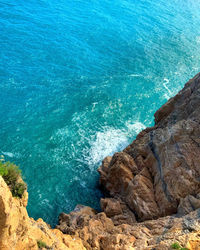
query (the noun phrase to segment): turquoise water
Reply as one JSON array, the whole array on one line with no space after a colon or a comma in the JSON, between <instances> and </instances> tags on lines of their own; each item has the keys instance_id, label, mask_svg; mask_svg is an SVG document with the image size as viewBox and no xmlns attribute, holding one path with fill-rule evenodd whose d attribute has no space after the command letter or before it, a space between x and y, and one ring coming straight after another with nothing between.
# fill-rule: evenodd
<instances>
[{"instance_id":1,"label":"turquoise water","mask_svg":"<svg viewBox=\"0 0 200 250\"><path fill-rule=\"evenodd\" d=\"M153 114L160 106L181 89L186 81L200 70L200 63L199 59L200 51L200 1L184 0L150 0L118 0L114 1L104 0L75 0L61 1L51 0L30 1L2 0L0 6L0 154L4 154L7 159L20 165L25 179L28 185L29 197L28 213L35 218L41 217L53 225L57 222L57 216L61 211L68 212L79 203L99 208L99 199L102 195L98 189L98 174L96 170L103 158L123 148L131 142L139 131L145 127L153 124Z\"/></svg>"}]
</instances>

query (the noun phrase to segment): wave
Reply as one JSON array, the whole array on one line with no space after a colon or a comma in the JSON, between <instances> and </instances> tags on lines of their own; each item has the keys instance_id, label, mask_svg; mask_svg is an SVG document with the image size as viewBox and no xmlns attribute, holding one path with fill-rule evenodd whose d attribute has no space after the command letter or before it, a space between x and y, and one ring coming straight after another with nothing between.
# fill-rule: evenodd
<instances>
[{"instance_id":1,"label":"wave","mask_svg":"<svg viewBox=\"0 0 200 250\"><path fill-rule=\"evenodd\" d=\"M95 165L100 163L106 156L113 155L115 152L120 151L130 143L130 140L134 138L141 130L145 128L144 124L138 121L137 121L133 123L126 123L126 127L123 129L117 129L113 127L109 127L105 126L101 131L97 132L93 139L90 142L89 155L86 151L86 156L85 158L87 161L89 165Z\"/></svg>"}]
</instances>

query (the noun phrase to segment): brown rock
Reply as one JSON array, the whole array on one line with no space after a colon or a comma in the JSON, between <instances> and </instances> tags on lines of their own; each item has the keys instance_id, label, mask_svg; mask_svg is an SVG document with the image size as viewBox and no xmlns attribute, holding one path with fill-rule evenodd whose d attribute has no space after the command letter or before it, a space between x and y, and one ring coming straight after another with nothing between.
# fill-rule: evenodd
<instances>
[{"instance_id":1,"label":"brown rock","mask_svg":"<svg viewBox=\"0 0 200 250\"><path fill-rule=\"evenodd\" d=\"M28 250L26 249L34 250L38 250L37 241L41 240L46 243L47 246L51 248L60 250L71 249L85 249L80 239L74 239L70 236L65 236L62 232L55 229L50 229L48 225L41 219L36 221L28 217L26 209L28 195L26 192L22 199L12 197L12 195L8 187L0 175L0 250Z\"/></svg>"},{"instance_id":2,"label":"brown rock","mask_svg":"<svg viewBox=\"0 0 200 250\"><path fill-rule=\"evenodd\" d=\"M118 250L123 249L133 249L133 246L135 241L135 237L128 232L126 233L128 234L123 234L122 230L120 227L116 227L111 219L107 217L105 213L100 213L96 214L93 214L91 218L84 225L84 227L76 227L75 234L80 237L84 245L87 249L108 249L106 250L114 249ZM80 211L74 211L73 214L77 214L76 218L78 216L80 216ZM62 227L58 227L64 232L66 230ZM64 226L64 222L60 221L63 227ZM73 229L75 228L72 225ZM115 202L117 201L113 201L111 202ZM109 200L108 203L110 202Z\"/></svg>"},{"instance_id":3,"label":"brown rock","mask_svg":"<svg viewBox=\"0 0 200 250\"><path fill-rule=\"evenodd\" d=\"M155 126L142 131L130 145L121 152L114 154L113 157L106 157L99 169L100 177L100 184L108 197L101 200L101 207L104 212L98 214L92 213L89 217L85 217L84 212L80 216L81 210L73 213L77 213L75 223L66 223L68 228L74 230L74 234L80 237L84 245L88 249L102 250L133 249L139 250L152 249L161 250L170 249L173 243L178 242L181 247L185 247L191 250L200 249L200 153L200 73L185 85L184 89L160 108L155 114ZM81 227L78 226L77 219L83 217L84 222ZM70 214L65 221L73 221ZM64 232L65 228L59 228ZM138 221L135 220L135 214Z\"/></svg>"},{"instance_id":4,"label":"brown rock","mask_svg":"<svg viewBox=\"0 0 200 250\"><path fill-rule=\"evenodd\" d=\"M125 224L125 223L128 224L132 225L132 224L136 223L136 221L134 213L127 207L126 203L119 199L107 198L103 199L101 199L101 207L102 209L105 213L107 217L111 218L115 226L116 225Z\"/></svg>"},{"instance_id":5,"label":"brown rock","mask_svg":"<svg viewBox=\"0 0 200 250\"><path fill-rule=\"evenodd\" d=\"M116 250L125 249L123 250L132 249L138 250L153 249L161 250L164 249L171 249L171 245L177 241L182 247L186 247L191 250L200 249L200 209L198 209L182 217L178 217L175 215L163 217L155 220L149 220L139 223L135 223L131 225L126 224L122 224L115 226L112 221L103 213L95 214L83 228L77 228L76 233L81 239L86 249L105 250L113 249Z\"/></svg>"},{"instance_id":6,"label":"brown rock","mask_svg":"<svg viewBox=\"0 0 200 250\"><path fill-rule=\"evenodd\" d=\"M137 172L137 167L133 159L127 154L123 152L119 152L121 153L117 153L113 156L111 161L109 161L109 165L107 164L105 169L105 165L104 161L103 164L98 170L101 175L100 179L100 183L102 186L105 185L104 188L113 194L118 194L126 192L127 189L130 181L131 180L133 179L134 172Z\"/></svg>"},{"instance_id":7,"label":"brown rock","mask_svg":"<svg viewBox=\"0 0 200 250\"><path fill-rule=\"evenodd\" d=\"M108 217L112 217L116 215L122 214L122 210L121 205L119 200L106 198L107 199L101 199L101 207L102 209Z\"/></svg>"},{"instance_id":8,"label":"brown rock","mask_svg":"<svg viewBox=\"0 0 200 250\"><path fill-rule=\"evenodd\" d=\"M135 214L139 221L156 218L176 213L178 208L184 213L192 211L193 203L195 208L199 207L199 202L196 196L200 191L200 170L199 166L200 158L200 141L199 137L200 131L200 73L186 84L182 91L172 98L155 113L155 126L151 128L147 128L138 135L135 141L122 152L115 154L106 166L106 171L103 171L103 166L100 167L100 175L104 175L104 182L100 176L100 182L113 198L121 199L131 210ZM182 201L188 208L183 209ZM193 201L192 202L189 209L189 201Z\"/></svg>"},{"instance_id":9,"label":"brown rock","mask_svg":"<svg viewBox=\"0 0 200 250\"><path fill-rule=\"evenodd\" d=\"M181 199L178 207L178 214L181 215L185 215L199 208L200 208L200 195L198 195L195 197L191 195L190 195L186 196L187 197Z\"/></svg>"},{"instance_id":10,"label":"brown rock","mask_svg":"<svg viewBox=\"0 0 200 250\"><path fill-rule=\"evenodd\" d=\"M61 213L59 216L59 224L56 228L62 231L63 233L73 235L76 233L76 229L78 228L82 228L87 225L88 225L90 219L96 214L95 210L89 207L81 205L77 205L74 210L69 214Z\"/></svg>"}]
</instances>

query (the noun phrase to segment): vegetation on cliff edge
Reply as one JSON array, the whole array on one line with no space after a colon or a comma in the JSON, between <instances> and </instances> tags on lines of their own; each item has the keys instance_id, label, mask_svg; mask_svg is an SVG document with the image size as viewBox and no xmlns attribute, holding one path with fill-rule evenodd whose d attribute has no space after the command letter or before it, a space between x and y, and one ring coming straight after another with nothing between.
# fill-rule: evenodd
<instances>
[{"instance_id":1,"label":"vegetation on cliff edge","mask_svg":"<svg viewBox=\"0 0 200 250\"><path fill-rule=\"evenodd\" d=\"M39 249L43 249L44 248L49 249L49 248L46 243L41 240L38 240L37 243Z\"/></svg>"},{"instance_id":2,"label":"vegetation on cliff edge","mask_svg":"<svg viewBox=\"0 0 200 250\"><path fill-rule=\"evenodd\" d=\"M25 183L23 182L22 181L21 175L21 171L18 166L10 162L5 162L4 158L2 155L0 158L0 174L3 178L6 183L9 187L11 191L13 196L16 197L22 198L23 194L27 187Z\"/></svg>"},{"instance_id":3,"label":"vegetation on cliff edge","mask_svg":"<svg viewBox=\"0 0 200 250\"><path fill-rule=\"evenodd\" d=\"M171 247L173 249L186 250L190 250L188 248L182 247L181 246L178 242L176 242L172 244Z\"/></svg>"}]
</instances>

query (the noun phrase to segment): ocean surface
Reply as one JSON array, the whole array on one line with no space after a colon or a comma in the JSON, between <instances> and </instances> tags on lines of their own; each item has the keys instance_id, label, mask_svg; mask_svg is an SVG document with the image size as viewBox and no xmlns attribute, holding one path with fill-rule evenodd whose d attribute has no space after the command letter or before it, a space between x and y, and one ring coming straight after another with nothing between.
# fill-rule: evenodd
<instances>
[{"instance_id":1,"label":"ocean surface","mask_svg":"<svg viewBox=\"0 0 200 250\"><path fill-rule=\"evenodd\" d=\"M30 216L36 218L41 217L53 226L57 223L57 218L60 212L69 212L78 204L84 204L99 209L99 199L102 195L98 188L98 176L97 169L104 157L122 149L132 141L138 132L147 126L153 125L153 114L158 108L183 87L184 83L200 71L200 0L194 0L112 0L59 0L31 0L27 1L17 0L0 0L0 154L4 155L6 159L19 165L22 169L24 178L28 185L29 199L28 211Z\"/></svg>"}]
</instances>

